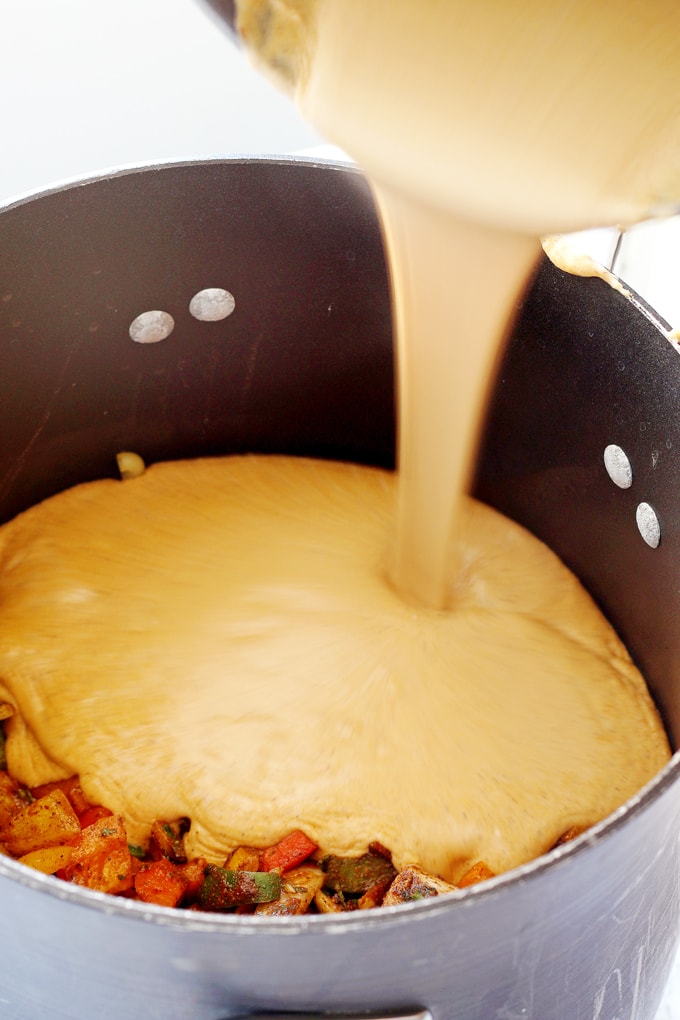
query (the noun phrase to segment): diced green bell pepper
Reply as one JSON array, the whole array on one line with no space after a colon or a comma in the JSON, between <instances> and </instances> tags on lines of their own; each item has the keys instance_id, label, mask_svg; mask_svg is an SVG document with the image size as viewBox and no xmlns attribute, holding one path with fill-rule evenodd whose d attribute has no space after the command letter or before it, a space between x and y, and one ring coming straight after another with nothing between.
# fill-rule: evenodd
<instances>
[{"instance_id":1,"label":"diced green bell pepper","mask_svg":"<svg viewBox=\"0 0 680 1020\"><path fill-rule=\"evenodd\" d=\"M227 869L208 863L198 894L198 903L203 909L217 911L228 909L239 905L263 903L275 901L281 894L281 876L274 872L252 872Z\"/></svg>"},{"instance_id":2,"label":"diced green bell pepper","mask_svg":"<svg viewBox=\"0 0 680 1020\"><path fill-rule=\"evenodd\" d=\"M324 887L350 895L363 894L370 888L379 883L391 881L397 873L390 860L378 854L367 853L359 857L344 857L332 855L327 856L321 863L325 873Z\"/></svg>"}]
</instances>

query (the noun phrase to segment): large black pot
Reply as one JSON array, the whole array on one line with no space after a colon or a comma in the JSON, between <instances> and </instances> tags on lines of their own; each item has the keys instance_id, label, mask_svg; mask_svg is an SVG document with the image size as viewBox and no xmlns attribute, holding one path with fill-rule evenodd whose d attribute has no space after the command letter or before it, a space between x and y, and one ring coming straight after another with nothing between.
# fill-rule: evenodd
<instances>
[{"instance_id":1,"label":"large black pot","mask_svg":"<svg viewBox=\"0 0 680 1020\"><path fill-rule=\"evenodd\" d=\"M380 236L368 188L353 169L288 160L234 160L163 167L114 175L30 199L0 211L0 518L4 518L74 482L115 474L115 452L135 448L149 460L245 450L283 451L390 465L393 460L394 410L389 302ZM335 916L266 919L176 912L88 892L0 858L0 1014L4 1020L118 1020L122 1017L205 1020L265 1011L395 1014L426 1009L442 1020L650 1020L659 1001L677 942L680 808L677 759L627 807L567 847L477 888L403 907ZM649 313L602 282L568 277L543 262L520 313L498 381L480 459L477 493L526 524L555 548L600 601L645 672L676 747L680 734L679 355ZM219 322L198 321L188 311L192 296L206 287L223 287L235 296L235 312ZM128 332L132 320L149 309L172 314L175 330L159 344L134 344ZM616 486L603 466L604 449L620 446L633 464L630 488ZM654 549L641 538L635 511L647 502L660 525L660 543Z\"/></svg>"}]
</instances>

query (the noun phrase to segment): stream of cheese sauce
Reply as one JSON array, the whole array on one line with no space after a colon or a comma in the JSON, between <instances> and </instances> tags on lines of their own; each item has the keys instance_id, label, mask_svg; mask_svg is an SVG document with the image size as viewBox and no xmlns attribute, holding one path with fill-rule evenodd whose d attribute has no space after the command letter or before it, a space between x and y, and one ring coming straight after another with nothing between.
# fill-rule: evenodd
<instances>
[{"instance_id":1,"label":"stream of cheese sauce","mask_svg":"<svg viewBox=\"0 0 680 1020\"><path fill-rule=\"evenodd\" d=\"M444 551L457 546L455 518L459 496L468 487L486 398L513 304L536 259L541 236L608 224L623 224L673 207L680 198L680 6L673 0L657 0L651 9L637 0L594 4L586 0L557 5L538 0L486 0L473 4L447 0L237 0L238 29L256 65L293 96L302 114L357 161L371 181L382 221L391 273L399 374L399 467L401 481L392 580L402 594L434 606L442 606Z\"/></svg>"},{"instance_id":2,"label":"stream of cheese sauce","mask_svg":"<svg viewBox=\"0 0 680 1020\"><path fill-rule=\"evenodd\" d=\"M551 553L515 525L466 497L484 406L514 302L539 253L538 236L633 219L668 208L680 192L680 5L674 0L568 3L431 0L239 0L239 28L256 61L294 96L303 114L368 172L380 210L392 278L399 377L399 484L382 472L272 457L155 466L138 480L96 483L62 494L2 529L0 676L18 712L10 728L7 756L20 777L32 783L79 770L88 794L130 817L133 833L157 816L191 816L190 848L217 859L238 842L269 844L293 827L303 827L330 852L360 852L372 838L392 848L398 866L412 861L453 880L480 856L499 872L545 851L567 826L590 824L620 805L668 760L669 747L641 676L586 594Z\"/></svg>"}]
</instances>

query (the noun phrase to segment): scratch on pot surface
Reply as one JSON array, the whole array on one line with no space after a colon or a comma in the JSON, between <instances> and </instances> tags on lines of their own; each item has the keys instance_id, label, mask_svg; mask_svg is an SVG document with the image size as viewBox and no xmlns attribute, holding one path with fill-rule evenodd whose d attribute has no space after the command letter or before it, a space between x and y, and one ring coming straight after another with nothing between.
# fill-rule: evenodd
<instances>
[{"instance_id":1,"label":"scratch on pot surface","mask_svg":"<svg viewBox=\"0 0 680 1020\"><path fill-rule=\"evenodd\" d=\"M130 401L129 419L132 424L136 423L137 419L137 415L144 378L144 374L141 372L137 372L134 379Z\"/></svg>"},{"instance_id":2,"label":"scratch on pot surface","mask_svg":"<svg viewBox=\"0 0 680 1020\"><path fill-rule=\"evenodd\" d=\"M14 460L11 468L5 476L0 487L0 499L8 493L22 469L31 451L40 438L52 415L53 406L64 387L64 381L66 373L72 359L81 345L77 344L72 347L64 361L56 383L42 413L41 417L30 438Z\"/></svg>"},{"instance_id":3,"label":"scratch on pot surface","mask_svg":"<svg viewBox=\"0 0 680 1020\"><path fill-rule=\"evenodd\" d=\"M607 914L614 911L625 900L630 897L630 894L642 883L646 882L646 877L650 871L654 869L657 863L666 853L663 843L657 847L653 856L646 859L644 865L637 873L634 879L625 888L614 902L608 907Z\"/></svg>"},{"instance_id":4,"label":"scratch on pot surface","mask_svg":"<svg viewBox=\"0 0 680 1020\"><path fill-rule=\"evenodd\" d=\"M626 1014L627 1020L638 1020L638 1014L641 986L645 961L649 951L653 946L653 925L652 918L648 916L646 936L638 946L637 951L632 958L628 972L630 978L631 994L626 993L625 999L630 1003L630 1012ZM612 971L595 998L593 1020L598 1020L602 1012L605 1002L608 998L608 993L611 977L616 977L618 997L617 1011L616 1015L623 1020L623 985L621 969L617 968ZM607 1001L607 1017L610 1013L611 1002ZM635 919L639 911L639 907L632 920L631 925L635 924Z\"/></svg>"},{"instance_id":5,"label":"scratch on pot surface","mask_svg":"<svg viewBox=\"0 0 680 1020\"><path fill-rule=\"evenodd\" d=\"M594 1007L593 1020L599 1020L606 1002L606 1016L614 1015L611 1007L615 1005L615 1015L623 1020L624 1015L623 1011L624 1003L622 974L620 968L615 968L609 975L594 999ZM629 1020L637 1020L640 988L642 977L644 960L646 955L648 938L645 943L640 944L634 962L630 967L635 969L632 993L630 1000L630 1011L627 1015ZM611 981L615 977L615 994L618 1002L614 1003L610 1000Z\"/></svg>"},{"instance_id":6,"label":"scratch on pot surface","mask_svg":"<svg viewBox=\"0 0 680 1020\"><path fill-rule=\"evenodd\" d=\"M260 333L255 338L250 350L246 366L245 376L240 391L240 403L239 410L242 412L245 406L252 384L255 372L255 369L262 341L262 334Z\"/></svg>"},{"instance_id":7,"label":"scratch on pot surface","mask_svg":"<svg viewBox=\"0 0 680 1020\"><path fill-rule=\"evenodd\" d=\"M515 977L514 984L504 1004L496 1011L494 1020L526 1020L534 1015L534 999L536 974L540 972L543 955L543 945L539 942L534 942L528 946L523 944L521 936L513 939L512 953L513 969Z\"/></svg>"},{"instance_id":8,"label":"scratch on pot surface","mask_svg":"<svg viewBox=\"0 0 680 1020\"><path fill-rule=\"evenodd\" d=\"M610 986L611 979L615 977L616 985L615 993L617 996L618 1001L616 1005L617 1015L622 1006L622 976L619 968L615 968L609 975L594 999L594 1011L592 1020L600 1020L605 1002L608 998L608 993ZM606 1015L615 1015L609 1007ZM614 1004L607 1002L608 1007Z\"/></svg>"},{"instance_id":9,"label":"scratch on pot surface","mask_svg":"<svg viewBox=\"0 0 680 1020\"><path fill-rule=\"evenodd\" d=\"M650 934L648 924L648 936L646 943L642 944L638 947L636 971L633 989L630 1020L636 1020L638 1009L638 1003L639 993L642 975L642 969Z\"/></svg>"}]
</instances>

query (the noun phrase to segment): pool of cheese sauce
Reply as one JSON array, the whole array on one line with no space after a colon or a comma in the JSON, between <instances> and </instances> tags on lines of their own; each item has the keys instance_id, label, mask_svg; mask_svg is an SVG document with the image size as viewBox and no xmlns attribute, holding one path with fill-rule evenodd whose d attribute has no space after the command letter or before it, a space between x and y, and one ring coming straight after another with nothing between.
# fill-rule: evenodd
<instances>
[{"instance_id":1,"label":"pool of cheese sauce","mask_svg":"<svg viewBox=\"0 0 680 1020\"><path fill-rule=\"evenodd\" d=\"M439 611L408 602L386 581L396 497L395 477L384 470L294 458L246 456L157 464L136 480L91 482L53 497L0 529L0 672L4 696L20 707L9 740L10 767L31 784L79 771L87 794L130 819L130 839L142 841L152 819L190 816L189 850L219 861L235 844L268 844L293 827L303 828L330 852L359 854L373 838L392 848L398 866L415 861L452 880L473 860L483 856L494 870L504 870L545 851L571 824L588 824L616 808L657 772L669 755L663 731L641 678L624 649L577 581L549 550L517 525L481 504L465 499L461 519L463 551L447 589L447 607Z\"/></svg>"},{"instance_id":2,"label":"pool of cheese sauce","mask_svg":"<svg viewBox=\"0 0 680 1020\"><path fill-rule=\"evenodd\" d=\"M633 2L598 5L579 0L563 10L531 0L521 4L315 0L241 0L240 30L259 64L293 94L303 114L367 169L381 216L391 272L398 360L399 473L288 458L241 457L153 466L138 480L94 482L55 497L0 529L0 686L19 711L9 726L8 757L13 771L32 784L78 771L88 795L128 817L135 842L155 817L190 816L189 850L219 861L237 843L270 844L294 826L303 828L329 852L360 853L373 838L391 848L398 866L415 862L453 881L477 858L500 872L542 853L571 825L589 825L622 804L664 765L671 751L641 675L588 596L555 556L522 529L466 496L486 398L514 303L538 256L538 236L599 223L629 221L677 197L677 132L670 129L678 83L678 7L662 0L648 19ZM603 120L593 99L612 79L623 92Z\"/></svg>"}]
</instances>

